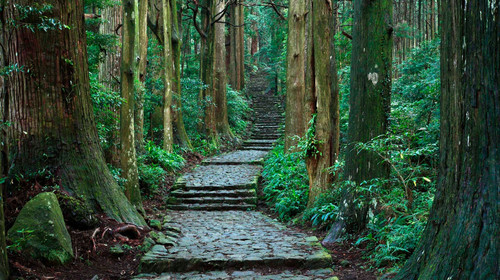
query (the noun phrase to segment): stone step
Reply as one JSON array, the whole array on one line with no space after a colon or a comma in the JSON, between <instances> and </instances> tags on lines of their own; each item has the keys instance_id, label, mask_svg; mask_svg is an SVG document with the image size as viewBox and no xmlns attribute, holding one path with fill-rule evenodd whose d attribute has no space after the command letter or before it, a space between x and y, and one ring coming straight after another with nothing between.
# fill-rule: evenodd
<instances>
[{"instance_id":1,"label":"stone step","mask_svg":"<svg viewBox=\"0 0 500 280\"><path fill-rule=\"evenodd\" d=\"M255 127L251 130L253 131L265 133L268 132L275 132L279 131L279 128L261 128Z\"/></svg>"},{"instance_id":2,"label":"stone step","mask_svg":"<svg viewBox=\"0 0 500 280\"><path fill-rule=\"evenodd\" d=\"M202 197L256 197L256 189L241 189L239 190L226 190L208 191L202 190L196 191L192 191L176 190L171 193L173 197L179 198Z\"/></svg>"},{"instance_id":3,"label":"stone step","mask_svg":"<svg viewBox=\"0 0 500 280\"><path fill-rule=\"evenodd\" d=\"M252 139L244 141L244 145L272 145L277 141L271 140L259 140Z\"/></svg>"},{"instance_id":4,"label":"stone step","mask_svg":"<svg viewBox=\"0 0 500 280\"><path fill-rule=\"evenodd\" d=\"M226 270L236 271L246 269L254 269L267 270L271 268L283 270L290 269L313 269L330 268L332 258L321 246L317 238L289 229L273 219L255 211L171 211L172 225L181 228L181 236L177 241L177 245L168 249L163 246L156 245L142 257L139 270L144 273L185 272L193 271ZM184 208L193 207L192 205L188 205ZM204 207L210 209L213 205Z\"/></svg>"},{"instance_id":5,"label":"stone step","mask_svg":"<svg viewBox=\"0 0 500 280\"><path fill-rule=\"evenodd\" d=\"M236 151L227 153L209 158L202 161L202 165L228 165L255 164L262 164L265 156L268 154L260 151L246 151L240 150L242 151Z\"/></svg>"},{"instance_id":6,"label":"stone step","mask_svg":"<svg viewBox=\"0 0 500 280\"><path fill-rule=\"evenodd\" d=\"M167 208L173 210L183 210L204 211L226 211L237 210L241 211L252 210L256 208L256 204L226 204L221 203L217 204L171 204L167 205Z\"/></svg>"},{"instance_id":7,"label":"stone step","mask_svg":"<svg viewBox=\"0 0 500 280\"><path fill-rule=\"evenodd\" d=\"M285 120L280 118L281 117L272 116L268 117L264 116L258 116L255 120L254 118L254 123L265 123L272 122L276 124L283 123L281 122Z\"/></svg>"},{"instance_id":8,"label":"stone step","mask_svg":"<svg viewBox=\"0 0 500 280\"><path fill-rule=\"evenodd\" d=\"M269 134L254 134L252 135L252 139L261 140L266 139L273 140L277 139L282 135L279 133L273 134L267 133Z\"/></svg>"},{"instance_id":9,"label":"stone step","mask_svg":"<svg viewBox=\"0 0 500 280\"><path fill-rule=\"evenodd\" d=\"M229 204L234 205L257 204L257 196L251 197L211 197L201 196L199 197L178 197L171 199L176 201L174 203L171 200L171 205L178 204Z\"/></svg>"},{"instance_id":10,"label":"stone step","mask_svg":"<svg viewBox=\"0 0 500 280\"><path fill-rule=\"evenodd\" d=\"M156 274L141 274L131 279L138 280L190 280L194 279L213 280L231 279L246 280L253 280L257 279L262 280L279 280L284 279L293 280L291 279L300 280L318 280L322 279L329 280L335 279L333 270L329 268L325 268L323 269L315 269L311 270L307 269L303 270L298 269L279 271L281 272L272 272L256 270L236 271L211 271L199 272L199 271L180 273L165 273L160 275Z\"/></svg>"},{"instance_id":11,"label":"stone step","mask_svg":"<svg viewBox=\"0 0 500 280\"><path fill-rule=\"evenodd\" d=\"M242 147L242 149L247 150L254 150L265 151L269 151L273 149L273 147L269 146L262 146L256 147L258 146L244 147L246 146Z\"/></svg>"},{"instance_id":12,"label":"stone step","mask_svg":"<svg viewBox=\"0 0 500 280\"><path fill-rule=\"evenodd\" d=\"M268 142L269 143L252 143L244 144L243 147L271 147L273 146L275 141L271 140L264 140Z\"/></svg>"},{"instance_id":13,"label":"stone step","mask_svg":"<svg viewBox=\"0 0 500 280\"><path fill-rule=\"evenodd\" d=\"M276 130L281 128L281 124L263 124L257 123L252 127L260 129L264 129L269 128L276 129Z\"/></svg>"},{"instance_id":14,"label":"stone step","mask_svg":"<svg viewBox=\"0 0 500 280\"><path fill-rule=\"evenodd\" d=\"M256 189L256 183L247 183L249 184L231 185L203 185L201 186L187 185L183 187L183 190L190 191L207 191L238 190L245 190ZM265 149L257 149L252 148L251 150L261 151Z\"/></svg>"}]
</instances>

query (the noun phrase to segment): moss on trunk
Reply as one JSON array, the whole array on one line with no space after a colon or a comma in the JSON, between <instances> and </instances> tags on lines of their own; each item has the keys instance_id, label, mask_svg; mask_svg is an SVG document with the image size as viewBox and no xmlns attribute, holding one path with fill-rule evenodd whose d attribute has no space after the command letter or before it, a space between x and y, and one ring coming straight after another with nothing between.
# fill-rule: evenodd
<instances>
[{"instance_id":1,"label":"moss on trunk","mask_svg":"<svg viewBox=\"0 0 500 280\"><path fill-rule=\"evenodd\" d=\"M442 27L441 40L441 113L440 165L437 190L427 225L419 246L395 279L498 279L500 275L498 263L500 227L499 223L498 198L500 182L500 54L500 12L497 1L480 0L467 2L451 0L441 2Z\"/></svg>"},{"instance_id":2,"label":"moss on trunk","mask_svg":"<svg viewBox=\"0 0 500 280\"><path fill-rule=\"evenodd\" d=\"M7 83L9 93L9 120L12 124L9 131L15 154L11 162L10 177L15 179L17 175L29 176L43 170L50 171L57 179L61 187L72 195L81 197L94 210L105 213L116 220L144 225L144 220L126 198L113 178L107 167L100 147L90 98L86 40L83 18L83 3L79 1L45 1L54 7L46 15L71 28L54 28L44 31L36 28L33 32L24 25L8 26L8 32L13 32L12 40L7 45L9 65L20 64L26 71L13 72ZM5 8L6 16L15 22L18 12L11 3ZM30 0L16 2L20 5L30 5Z\"/></svg>"}]
</instances>

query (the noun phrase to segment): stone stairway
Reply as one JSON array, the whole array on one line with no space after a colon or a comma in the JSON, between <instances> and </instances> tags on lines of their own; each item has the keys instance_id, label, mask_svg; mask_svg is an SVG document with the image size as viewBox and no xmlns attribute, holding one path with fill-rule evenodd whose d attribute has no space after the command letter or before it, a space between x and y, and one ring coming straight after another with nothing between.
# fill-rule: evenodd
<instances>
[{"instance_id":1,"label":"stone stairway","mask_svg":"<svg viewBox=\"0 0 500 280\"><path fill-rule=\"evenodd\" d=\"M257 194L256 190L262 167L260 166L267 152L256 150L241 150L210 158L203 161L201 166L179 178L173 187L169 201L168 208L174 210L203 210L207 211L226 210L251 210L256 208L257 202Z\"/></svg>"},{"instance_id":2,"label":"stone stairway","mask_svg":"<svg viewBox=\"0 0 500 280\"><path fill-rule=\"evenodd\" d=\"M140 269L141 274L135 279L302 279L306 280L319 279L328 279L332 276L331 257L322 247L317 239L291 229L255 210L257 203L257 189L264 158L279 136L279 129L283 119L279 98L265 92L265 79L258 75L255 82L249 86L253 94L253 107L255 111L255 120L250 140L246 140L241 150L209 158L203 161L202 165L179 178L174 185L168 204L169 210L162 226L165 235L176 236L172 243L155 245L141 258ZM178 229L177 233L172 235L167 229Z\"/></svg>"},{"instance_id":3,"label":"stone stairway","mask_svg":"<svg viewBox=\"0 0 500 280\"><path fill-rule=\"evenodd\" d=\"M268 151L272 149L274 143L281 135L281 127L284 122L283 111L284 113L280 98L271 92L261 91L254 92L252 99L252 105L255 115L250 139L244 142L242 149L245 150L257 150Z\"/></svg>"}]
</instances>

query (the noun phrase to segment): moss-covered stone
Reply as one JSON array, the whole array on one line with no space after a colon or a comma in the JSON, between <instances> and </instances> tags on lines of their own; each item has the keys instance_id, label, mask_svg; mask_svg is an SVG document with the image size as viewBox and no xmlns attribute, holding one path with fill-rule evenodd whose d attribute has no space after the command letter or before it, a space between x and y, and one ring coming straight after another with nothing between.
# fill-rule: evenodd
<instances>
[{"instance_id":1,"label":"moss-covered stone","mask_svg":"<svg viewBox=\"0 0 500 280\"><path fill-rule=\"evenodd\" d=\"M65 195L57 195L58 200L60 204L63 215L67 223L71 226L80 229L88 229L95 228L99 223L95 215L94 211L87 206L84 202L74 197L69 196Z\"/></svg>"},{"instance_id":2,"label":"moss-covered stone","mask_svg":"<svg viewBox=\"0 0 500 280\"><path fill-rule=\"evenodd\" d=\"M58 264L63 264L71 260L74 256L71 240L70 236L66 228L61 209L55 194L50 192L39 194L28 202L21 211L16 220L13 226L9 229L7 237L13 244L18 244L23 251L29 253L34 257Z\"/></svg>"},{"instance_id":3,"label":"moss-covered stone","mask_svg":"<svg viewBox=\"0 0 500 280\"><path fill-rule=\"evenodd\" d=\"M162 225L160 221L155 219L151 219L149 223L150 227L157 230L161 230L162 229Z\"/></svg>"}]
</instances>

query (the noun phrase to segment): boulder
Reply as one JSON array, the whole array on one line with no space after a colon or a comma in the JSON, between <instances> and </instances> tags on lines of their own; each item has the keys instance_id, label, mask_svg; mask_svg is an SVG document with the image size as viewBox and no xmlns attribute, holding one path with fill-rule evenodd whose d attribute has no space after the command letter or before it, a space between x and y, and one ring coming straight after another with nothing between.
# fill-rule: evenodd
<instances>
[{"instance_id":1,"label":"boulder","mask_svg":"<svg viewBox=\"0 0 500 280\"><path fill-rule=\"evenodd\" d=\"M57 264L63 264L71 260L74 256L71 240L70 236L66 228L61 209L55 194L51 192L46 192L38 195L32 199L23 207L14 224L8 231L7 238L14 244L18 244L21 250L24 252L30 253L33 257Z\"/></svg>"}]
</instances>

